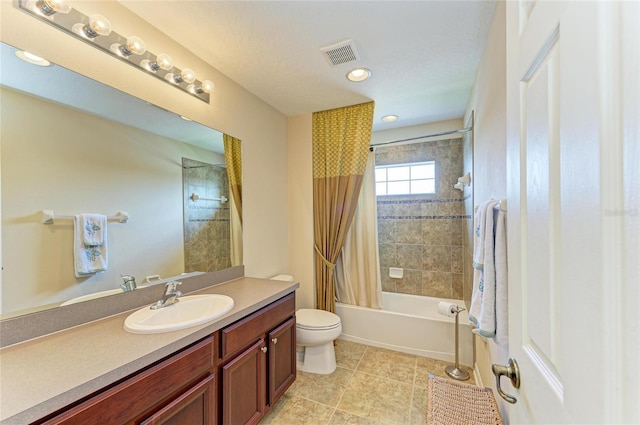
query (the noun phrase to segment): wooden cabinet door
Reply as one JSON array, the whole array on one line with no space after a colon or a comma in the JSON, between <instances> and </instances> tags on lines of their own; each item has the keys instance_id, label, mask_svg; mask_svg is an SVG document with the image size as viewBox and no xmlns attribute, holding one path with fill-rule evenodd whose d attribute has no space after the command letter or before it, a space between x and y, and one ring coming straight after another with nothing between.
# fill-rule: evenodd
<instances>
[{"instance_id":1,"label":"wooden cabinet door","mask_svg":"<svg viewBox=\"0 0 640 425\"><path fill-rule=\"evenodd\" d=\"M268 351L269 361L269 372L268 381L269 385L268 402L271 407L296 379L296 339L295 316L268 333L268 339L269 347Z\"/></svg>"},{"instance_id":2,"label":"wooden cabinet door","mask_svg":"<svg viewBox=\"0 0 640 425\"><path fill-rule=\"evenodd\" d=\"M178 397L166 406L148 418L139 423L141 425L214 425L217 413L215 408L216 392L215 375L210 375Z\"/></svg>"},{"instance_id":3,"label":"wooden cabinet door","mask_svg":"<svg viewBox=\"0 0 640 425\"><path fill-rule=\"evenodd\" d=\"M267 346L262 337L254 344L222 367L222 425L256 424L264 416L266 404L266 356Z\"/></svg>"}]
</instances>

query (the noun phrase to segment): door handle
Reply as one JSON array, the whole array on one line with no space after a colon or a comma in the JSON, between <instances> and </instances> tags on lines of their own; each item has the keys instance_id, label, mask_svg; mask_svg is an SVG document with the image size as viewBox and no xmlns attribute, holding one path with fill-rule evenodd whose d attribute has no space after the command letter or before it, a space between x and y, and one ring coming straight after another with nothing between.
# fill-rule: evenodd
<instances>
[{"instance_id":1,"label":"door handle","mask_svg":"<svg viewBox=\"0 0 640 425\"><path fill-rule=\"evenodd\" d=\"M273 337L272 342L274 345L277 344L278 340L278 338L274 338Z\"/></svg>"},{"instance_id":2,"label":"door handle","mask_svg":"<svg viewBox=\"0 0 640 425\"><path fill-rule=\"evenodd\" d=\"M520 388L520 374L518 365L515 359L510 358L508 362L507 366L503 366L494 364L492 366L492 371L496 378L496 388L500 396L509 403L515 404L518 400L514 397L505 393L501 388L501 384L500 380L501 376L505 376L509 378L514 388Z\"/></svg>"},{"instance_id":3,"label":"door handle","mask_svg":"<svg viewBox=\"0 0 640 425\"><path fill-rule=\"evenodd\" d=\"M265 353L267 352L267 347L262 347L261 350L264 354Z\"/></svg>"}]
</instances>

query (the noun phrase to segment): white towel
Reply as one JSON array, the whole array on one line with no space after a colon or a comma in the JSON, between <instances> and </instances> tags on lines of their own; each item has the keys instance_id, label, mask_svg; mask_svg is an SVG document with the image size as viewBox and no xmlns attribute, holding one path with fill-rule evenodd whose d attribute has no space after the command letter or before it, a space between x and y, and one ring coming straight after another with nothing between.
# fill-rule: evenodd
<instances>
[{"instance_id":1,"label":"white towel","mask_svg":"<svg viewBox=\"0 0 640 425\"><path fill-rule=\"evenodd\" d=\"M74 216L74 265L76 277L81 277L100 272L105 271L108 265L107 256L107 232L106 225L102 230L102 244L97 246L89 246L84 243L84 229L80 215Z\"/></svg>"},{"instance_id":2,"label":"white towel","mask_svg":"<svg viewBox=\"0 0 640 425\"><path fill-rule=\"evenodd\" d=\"M83 241L86 246L101 246L104 242L104 236L107 224L107 216L99 214L80 214L80 225L82 229L83 237Z\"/></svg>"},{"instance_id":3,"label":"white towel","mask_svg":"<svg viewBox=\"0 0 640 425\"><path fill-rule=\"evenodd\" d=\"M495 226L495 259L496 281L495 312L496 320L496 331L494 339L497 345L508 349L508 279L507 256L506 221L506 215L504 211L498 210Z\"/></svg>"},{"instance_id":4,"label":"white towel","mask_svg":"<svg viewBox=\"0 0 640 425\"><path fill-rule=\"evenodd\" d=\"M469 319L477 328L476 333L485 337L495 337L495 315L496 279L494 253L494 243L493 226L494 222L493 207L498 205L499 201L491 200L480 205L474 219L474 257L473 261L474 273L472 298L469 313Z\"/></svg>"}]
</instances>

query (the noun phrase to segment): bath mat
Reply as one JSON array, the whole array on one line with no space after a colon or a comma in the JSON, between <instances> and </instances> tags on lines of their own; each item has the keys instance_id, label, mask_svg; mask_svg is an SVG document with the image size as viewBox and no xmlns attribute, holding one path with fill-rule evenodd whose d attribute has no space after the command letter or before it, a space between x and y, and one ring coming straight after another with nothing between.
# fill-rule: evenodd
<instances>
[{"instance_id":1,"label":"bath mat","mask_svg":"<svg viewBox=\"0 0 640 425\"><path fill-rule=\"evenodd\" d=\"M429 375L427 386L428 390L427 425L504 425L499 410L491 389L479 387L443 378L439 378Z\"/></svg>"}]
</instances>

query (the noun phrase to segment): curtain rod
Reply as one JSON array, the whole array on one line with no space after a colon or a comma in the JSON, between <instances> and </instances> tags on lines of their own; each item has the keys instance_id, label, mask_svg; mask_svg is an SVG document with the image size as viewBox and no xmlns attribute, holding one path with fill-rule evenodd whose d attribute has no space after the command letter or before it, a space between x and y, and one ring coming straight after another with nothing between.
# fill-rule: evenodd
<instances>
[{"instance_id":1,"label":"curtain rod","mask_svg":"<svg viewBox=\"0 0 640 425\"><path fill-rule=\"evenodd\" d=\"M370 145L370 148L373 148L379 146L398 143L412 141L421 139L434 137L447 135L461 133L465 133L471 131L473 127L462 128L464 129L452 130L443 132L420 136L404 139L389 141Z\"/></svg>"}]
</instances>

